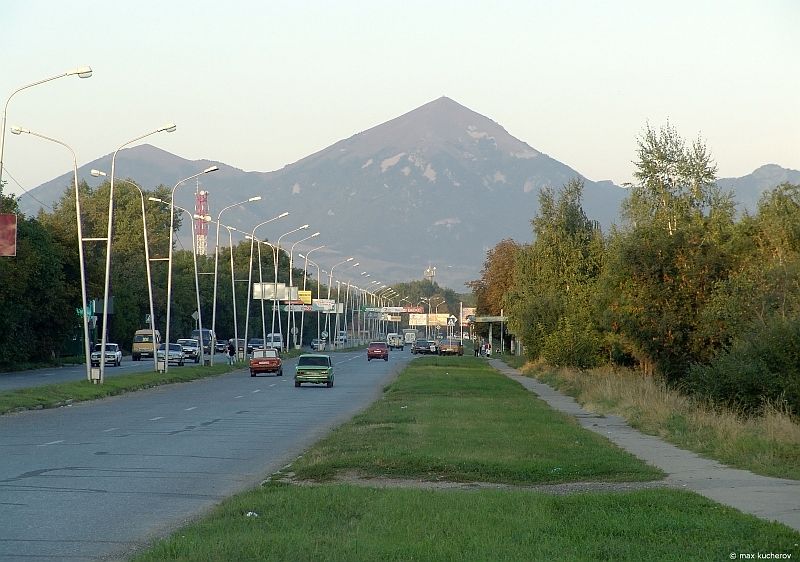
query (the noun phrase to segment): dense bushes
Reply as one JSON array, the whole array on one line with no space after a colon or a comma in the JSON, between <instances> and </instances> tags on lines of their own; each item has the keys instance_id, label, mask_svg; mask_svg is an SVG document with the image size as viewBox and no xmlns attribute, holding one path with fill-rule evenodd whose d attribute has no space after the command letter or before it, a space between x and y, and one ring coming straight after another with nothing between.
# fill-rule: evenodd
<instances>
[{"instance_id":1,"label":"dense bushes","mask_svg":"<svg viewBox=\"0 0 800 562\"><path fill-rule=\"evenodd\" d=\"M765 401L784 402L795 415L800 415L800 319L785 320L773 319L768 325L753 329L707 365L696 364L691 367L685 383L686 389L715 401L740 407L749 412L758 412L763 406Z\"/></svg>"},{"instance_id":2,"label":"dense bushes","mask_svg":"<svg viewBox=\"0 0 800 562\"><path fill-rule=\"evenodd\" d=\"M586 368L605 362L638 367L644 374L723 403L756 412L765 401L785 401L796 414L800 414L800 186L784 184L763 193L756 214L737 216L731 194L721 192L716 183L716 167L702 142L685 143L669 125L659 131L648 128L638 144L635 178L622 209L624 223L604 236L580 206L584 184L574 179L558 190L546 188L540 192L538 214L532 220L534 243L518 247L508 243L494 252L493 262L508 264L511 260L498 258L497 253L514 253L514 270L504 294L492 307L509 312L509 330L521 339L529 359L543 358L553 365ZM492 263L488 262L484 272L491 272Z\"/></svg>"}]
</instances>

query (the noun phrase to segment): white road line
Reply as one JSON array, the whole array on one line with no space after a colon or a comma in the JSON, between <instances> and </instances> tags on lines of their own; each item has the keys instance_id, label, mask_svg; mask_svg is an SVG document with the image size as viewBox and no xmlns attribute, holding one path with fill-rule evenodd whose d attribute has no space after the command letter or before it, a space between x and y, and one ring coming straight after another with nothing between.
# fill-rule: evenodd
<instances>
[{"instance_id":1,"label":"white road line","mask_svg":"<svg viewBox=\"0 0 800 562\"><path fill-rule=\"evenodd\" d=\"M117 427L113 427L102 431L105 432L109 432L114 431L120 429Z\"/></svg>"},{"instance_id":2,"label":"white road line","mask_svg":"<svg viewBox=\"0 0 800 562\"><path fill-rule=\"evenodd\" d=\"M65 441L63 440L56 440L58 441L54 441L39 445L40 446L46 446L63 443Z\"/></svg>"},{"instance_id":3,"label":"white road line","mask_svg":"<svg viewBox=\"0 0 800 562\"><path fill-rule=\"evenodd\" d=\"M165 418L162 416L157 416L159 417L150 418L149 421L155 421Z\"/></svg>"},{"instance_id":4,"label":"white road line","mask_svg":"<svg viewBox=\"0 0 800 562\"><path fill-rule=\"evenodd\" d=\"M255 390L254 390L250 393L256 393L261 392L261 389L257 389Z\"/></svg>"},{"instance_id":5,"label":"white road line","mask_svg":"<svg viewBox=\"0 0 800 562\"><path fill-rule=\"evenodd\" d=\"M240 396L235 396L236 399L240 399L245 397L242 395L238 395Z\"/></svg>"},{"instance_id":6,"label":"white road line","mask_svg":"<svg viewBox=\"0 0 800 562\"><path fill-rule=\"evenodd\" d=\"M269 387L273 387L276 386L277 383L273 383L269 385Z\"/></svg>"},{"instance_id":7,"label":"white road line","mask_svg":"<svg viewBox=\"0 0 800 562\"><path fill-rule=\"evenodd\" d=\"M188 407L190 408L186 408L185 411L191 411L197 408L198 407Z\"/></svg>"}]
</instances>

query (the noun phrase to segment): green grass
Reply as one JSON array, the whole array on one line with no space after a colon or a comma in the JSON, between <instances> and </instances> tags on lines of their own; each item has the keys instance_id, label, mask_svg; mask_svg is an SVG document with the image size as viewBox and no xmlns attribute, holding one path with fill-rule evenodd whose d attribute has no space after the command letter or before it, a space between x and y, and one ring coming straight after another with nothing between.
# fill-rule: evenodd
<instances>
[{"instance_id":1,"label":"green grass","mask_svg":"<svg viewBox=\"0 0 800 562\"><path fill-rule=\"evenodd\" d=\"M452 490L371 488L335 483L296 485L284 482L286 474L325 480L340 471L428 480L437 478L522 483L580 480L644 480L661 474L553 411L517 384L492 370L484 360L428 358L415 360L369 409L330 434L275 478L260 487L228 499L201 520L179 530L132 560L136 562L174 561L380 561L655 560L729 560L730 553L779 552L800 556L800 535L783 525L765 522L689 492L665 489L614 493L588 493L559 496L520 490Z\"/></svg>"},{"instance_id":2,"label":"green grass","mask_svg":"<svg viewBox=\"0 0 800 562\"><path fill-rule=\"evenodd\" d=\"M167 373L145 372L106 378L103 384L95 384L86 380L46 385L3 392L0 392L0 415L16 411L59 407L74 402L93 400L162 385L188 381L220 375L241 367L232 367L226 364L218 364L213 366L187 366L170 368Z\"/></svg>"},{"instance_id":3,"label":"green grass","mask_svg":"<svg viewBox=\"0 0 800 562\"><path fill-rule=\"evenodd\" d=\"M493 369L483 359L464 358L425 358L415 360L387 390L381 399L351 421L335 430L294 464L293 469L298 478L320 480L332 479L338 471L355 471L372 476L493 482L519 484L583 481L641 481L661 478L663 474L594 433L583 430L572 418L554 411L530 392Z\"/></svg>"},{"instance_id":4,"label":"green grass","mask_svg":"<svg viewBox=\"0 0 800 562\"><path fill-rule=\"evenodd\" d=\"M671 490L637 492L622 494L600 493L560 496L508 491L467 492L394 489L369 489L343 485L304 487L271 484L224 502L205 519L181 530L136 558L134 562L173 561L369 561L418 560L423 561L622 560L641 561L728 560L730 553L780 552L800 555L800 535L781 525L761 521L691 493Z\"/></svg>"}]
</instances>

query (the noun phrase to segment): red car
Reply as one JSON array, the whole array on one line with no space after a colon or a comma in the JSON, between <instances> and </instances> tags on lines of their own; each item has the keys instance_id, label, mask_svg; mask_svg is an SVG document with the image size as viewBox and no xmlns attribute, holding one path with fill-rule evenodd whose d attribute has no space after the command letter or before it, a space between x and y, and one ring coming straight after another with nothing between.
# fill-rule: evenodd
<instances>
[{"instance_id":1,"label":"red car","mask_svg":"<svg viewBox=\"0 0 800 562\"><path fill-rule=\"evenodd\" d=\"M373 359L383 359L388 362L389 351L388 346L386 342L371 342L368 347L367 352L367 357L369 362Z\"/></svg>"},{"instance_id":2,"label":"red car","mask_svg":"<svg viewBox=\"0 0 800 562\"><path fill-rule=\"evenodd\" d=\"M250 372L251 377L255 377L259 373L276 373L278 377L283 375L282 368L282 362L276 349L272 348L254 349L252 357L249 362Z\"/></svg>"}]
</instances>

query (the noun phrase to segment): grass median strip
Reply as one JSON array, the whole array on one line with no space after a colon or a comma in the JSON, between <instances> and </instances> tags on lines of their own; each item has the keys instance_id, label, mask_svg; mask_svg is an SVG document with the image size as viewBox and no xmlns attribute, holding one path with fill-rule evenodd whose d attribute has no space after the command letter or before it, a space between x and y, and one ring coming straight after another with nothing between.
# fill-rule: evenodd
<instances>
[{"instance_id":1,"label":"grass median strip","mask_svg":"<svg viewBox=\"0 0 800 562\"><path fill-rule=\"evenodd\" d=\"M583 430L573 419L554 411L542 401L480 360L471 358L423 358L413 362L374 405L332 433L295 463L293 469L298 479L331 480L338 471L356 471L368 476L532 484L584 481L641 481L661 478L663 474L597 435Z\"/></svg>"},{"instance_id":2,"label":"grass median strip","mask_svg":"<svg viewBox=\"0 0 800 562\"><path fill-rule=\"evenodd\" d=\"M581 481L622 482L659 478L661 473L578 426L573 420L555 412L517 384L492 370L484 361L466 358L414 360L375 404L310 449L292 465L260 487L227 500L205 518L173 534L133 560L137 561L318 560L341 561L376 560L714 560L729 559L730 553L780 552L797 554L800 535L779 524L767 523L685 491L668 489L550 495L524 489L487 489L373 488L337 482L337 476L354 473L366 476L414 479L426 485L436 480L507 483L517 485ZM293 485L301 478L306 485Z\"/></svg>"},{"instance_id":3,"label":"grass median strip","mask_svg":"<svg viewBox=\"0 0 800 562\"><path fill-rule=\"evenodd\" d=\"M187 366L172 368L166 373L147 372L106 378L102 385L83 380L0 392L0 414L18 411L59 407L75 402L93 400L162 385L189 381L224 374L235 368L225 364L210 366Z\"/></svg>"},{"instance_id":4,"label":"grass median strip","mask_svg":"<svg viewBox=\"0 0 800 562\"><path fill-rule=\"evenodd\" d=\"M521 492L490 491L470 492L367 489L338 484L309 487L272 484L225 502L204 520L177 532L170 539L158 542L151 550L133 559L137 562L172 561L290 560L339 561L409 560L432 561L455 560L519 561L526 560L622 560L641 561L728 560L731 552L772 552L797 553L799 535L780 525L766 523L686 492L672 490L609 494L593 493L568 496L550 496Z\"/></svg>"}]
</instances>

